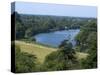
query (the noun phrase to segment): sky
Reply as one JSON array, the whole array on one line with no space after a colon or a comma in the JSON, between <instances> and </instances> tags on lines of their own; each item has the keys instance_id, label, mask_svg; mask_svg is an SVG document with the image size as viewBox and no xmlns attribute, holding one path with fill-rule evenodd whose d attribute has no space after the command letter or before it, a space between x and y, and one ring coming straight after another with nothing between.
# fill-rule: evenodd
<instances>
[{"instance_id":1,"label":"sky","mask_svg":"<svg viewBox=\"0 0 100 75\"><path fill-rule=\"evenodd\" d=\"M16 2L15 5L15 11L16 11L21 14L29 14L44 15L51 15L62 16L66 16L81 17L95 17L96 19L97 15L97 7L93 6L85 6L73 5L69 5L57 4L53 4L41 3L37 3L23 2Z\"/></svg>"}]
</instances>

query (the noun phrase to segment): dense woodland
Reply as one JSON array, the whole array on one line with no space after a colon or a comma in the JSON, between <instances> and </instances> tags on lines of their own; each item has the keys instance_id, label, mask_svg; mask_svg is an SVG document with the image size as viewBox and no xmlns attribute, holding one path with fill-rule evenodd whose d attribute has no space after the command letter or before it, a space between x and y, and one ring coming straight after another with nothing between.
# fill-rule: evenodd
<instances>
[{"instance_id":1,"label":"dense woodland","mask_svg":"<svg viewBox=\"0 0 100 75\"><path fill-rule=\"evenodd\" d=\"M14 17L15 15L16 36L16 40L27 39L31 41L35 41L36 40L32 37L35 35L39 33L48 32L56 31L57 30L74 29L79 29L80 27L80 31L79 33L76 37L77 45L73 48L72 49L72 44L66 40L63 41L59 47L59 49L57 51L53 52L50 54L46 56L45 60L41 65L38 61L37 63L37 57L34 55L33 55L23 52L20 51L20 46L16 46L16 72L31 72L44 71L48 71L65 70L81 69L85 69L96 68L97 66L97 20L94 18L84 18L76 17L58 16L52 16L44 15L46 16L40 15L33 15L19 14L16 12L11 16ZM77 51L81 52L88 53L88 55L86 59L78 60L77 59L75 56L75 55Z\"/></svg>"},{"instance_id":2,"label":"dense woodland","mask_svg":"<svg viewBox=\"0 0 100 75\"><path fill-rule=\"evenodd\" d=\"M44 15L31 15L19 14L16 12L14 13L15 17L15 20L16 24L15 22L16 26L15 24L16 28L16 39L30 38L35 35L39 33L48 32L60 30L69 29L78 29L83 26L87 24L85 23L87 23L92 20L96 20L93 18L86 18L74 17L60 16L50 16L46 15L48 16Z\"/></svg>"}]
</instances>

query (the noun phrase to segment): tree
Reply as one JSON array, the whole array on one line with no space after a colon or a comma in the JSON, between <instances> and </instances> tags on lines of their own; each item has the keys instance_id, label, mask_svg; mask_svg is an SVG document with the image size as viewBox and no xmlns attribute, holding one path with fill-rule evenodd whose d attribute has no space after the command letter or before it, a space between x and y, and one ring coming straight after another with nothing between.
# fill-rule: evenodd
<instances>
[{"instance_id":1,"label":"tree","mask_svg":"<svg viewBox=\"0 0 100 75\"><path fill-rule=\"evenodd\" d=\"M16 55L15 53L15 58L16 66L15 64L16 70L15 72L19 73L32 72L37 71L36 68L36 59L37 59L35 55L33 55L23 52L21 52L20 48L17 44L15 47L15 51Z\"/></svg>"},{"instance_id":2,"label":"tree","mask_svg":"<svg viewBox=\"0 0 100 75\"><path fill-rule=\"evenodd\" d=\"M89 57L88 55L87 59L82 60L81 63L82 68L89 69L93 68L97 68L97 49L94 48L96 47L93 47L89 50L92 52L89 52Z\"/></svg>"},{"instance_id":3,"label":"tree","mask_svg":"<svg viewBox=\"0 0 100 75\"><path fill-rule=\"evenodd\" d=\"M69 64L70 68L69 66L70 69L72 64L78 62L76 61L75 52L72 48L72 44L69 42L67 41L69 40L64 40L59 47L60 47L60 51L64 54L63 55L65 62L71 63ZM66 67L69 65L65 63L64 64L65 68L64 66L65 69L69 67Z\"/></svg>"},{"instance_id":4,"label":"tree","mask_svg":"<svg viewBox=\"0 0 100 75\"><path fill-rule=\"evenodd\" d=\"M77 37L77 41L79 42L78 47L82 48L80 49L83 50L83 52L87 52L89 54L87 58L81 61L81 67L84 68L88 69L91 68L96 68L97 66L97 27L96 20L90 20L92 21L88 21L90 22L88 23L81 28L81 32L79 33Z\"/></svg>"},{"instance_id":5,"label":"tree","mask_svg":"<svg viewBox=\"0 0 100 75\"><path fill-rule=\"evenodd\" d=\"M89 56L84 60L82 60L81 65L82 63L82 68L87 68L85 69L92 68L97 68L97 39L96 32L94 32L89 35L87 40L88 44L88 52ZM91 39L91 37L92 37L92 38Z\"/></svg>"},{"instance_id":6,"label":"tree","mask_svg":"<svg viewBox=\"0 0 100 75\"><path fill-rule=\"evenodd\" d=\"M72 44L65 40L64 40L60 46L60 49L57 51L53 52L46 57L44 64L46 68L45 70L50 70L48 71L55 70L62 70L75 69L75 68L77 61L76 59L74 50L72 48Z\"/></svg>"},{"instance_id":7,"label":"tree","mask_svg":"<svg viewBox=\"0 0 100 75\"><path fill-rule=\"evenodd\" d=\"M30 38L31 37L39 33L48 32L56 30L64 30L66 26L67 28L68 29L76 29L81 27L82 26L86 25L87 22L88 24L88 20L92 20L92 18L84 18L70 17L55 16L49 16L37 15L33 15L19 14L18 12L14 12L12 15L12 17L15 17L12 19L12 23L15 19L16 31L16 39L22 39L28 37L29 40ZM91 25L93 26L92 28L95 26ZM93 20L95 20L94 18Z\"/></svg>"},{"instance_id":8,"label":"tree","mask_svg":"<svg viewBox=\"0 0 100 75\"><path fill-rule=\"evenodd\" d=\"M80 33L76 36L77 45L80 46L80 48L81 50L79 50L84 52L90 48L90 45L91 44L90 41L94 41L91 39L91 36L94 38L95 37L95 41L97 39L95 35L96 35L97 32L97 24L96 24L96 20L92 20L81 28L80 30ZM93 33L93 34L92 33ZM95 33L95 34L94 33ZM93 36L94 35L94 36ZM89 40L90 39L90 40Z\"/></svg>"}]
</instances>

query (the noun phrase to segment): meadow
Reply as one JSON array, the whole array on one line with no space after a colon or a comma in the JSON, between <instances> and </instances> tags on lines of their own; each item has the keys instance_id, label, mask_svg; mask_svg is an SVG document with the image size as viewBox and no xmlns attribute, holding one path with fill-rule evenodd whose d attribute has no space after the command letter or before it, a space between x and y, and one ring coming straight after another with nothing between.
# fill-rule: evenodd
<instances>
[{"instance_id":1,"label":"meadow","mask_svg":"<svg viewBox=\"0 0 100 75\"><path fill-rule=\"evenodd\" d=\"M19 45L21 49L22 52L26 52L30 54L36 55L36 56L38 60L38 62L42 63L45 59L46 56L55 51L57 51L58 48L52 48L45 46L40 45L35 43L29 43L22 41L17 41L19 40L15 41L16 45ZM87 53L81 52L76 52L76 55L75 55L78 60L84 59L89 55Z\"/></svg>"}]
</instances>

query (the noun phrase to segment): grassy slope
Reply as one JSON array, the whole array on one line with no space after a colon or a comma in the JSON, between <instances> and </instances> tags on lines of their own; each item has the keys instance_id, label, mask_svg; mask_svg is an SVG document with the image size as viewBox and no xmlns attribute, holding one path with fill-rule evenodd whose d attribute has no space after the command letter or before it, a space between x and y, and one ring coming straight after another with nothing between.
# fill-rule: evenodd
<instances>
[{"instance_id":1,"label":"grassy slope","mask_svg":"<svg viewBox=\"0 0 100 75\"><path fill-rule=\"evenodd\" d=\"M89 55L86 53L80 52L76 52L76 56L78 60L84 59Z\"/></svg>"},{"instance_id":2,"label":"grassy slope","mask_svg":"<svg viewBox=\"0 0 100 75\"><path fill-rule=\"evenodd\" d=\"M44 46L32 43L27 43L20 41L16 41L16 44L20 45L21 51L30 53L31 54L37 55L35 56L38 58L39 62L43 62L45 58L45 56L49 54L54 51L57 51L57 49L53 48L51 48ZM86 58L88 54L80 52L76 52L76 56L78 60Z\"/></svg>"},{"instance_id":3,"label":"grassy slope","mask_svg":"<svg viewBox=\"0 0 100 75\"><path fill-rule=\"evenodd\" d=\"M21 51L28 52L28 53L36 55L36 56L40 62L43 62L45 58L45 56L51 53L52 52L57 50L58 49L50 48L36 44L32 43L27 43L20 41L16 41L16 44L20 45Z\"/></svg>"}]
</instances>

